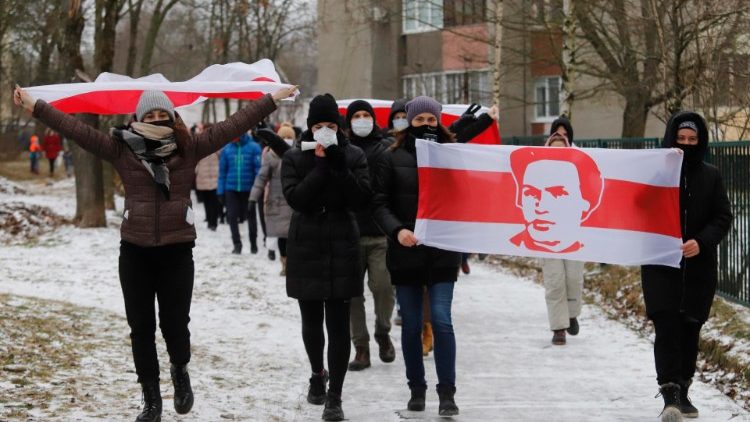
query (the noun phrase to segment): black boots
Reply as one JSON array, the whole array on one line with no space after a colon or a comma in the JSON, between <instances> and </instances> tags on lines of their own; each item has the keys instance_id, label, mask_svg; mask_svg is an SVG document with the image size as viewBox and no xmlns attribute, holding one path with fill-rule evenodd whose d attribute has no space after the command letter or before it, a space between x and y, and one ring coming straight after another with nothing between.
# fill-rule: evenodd
<instances>
[{"instance_id":1,"label":"black boots","mask_svg":"<svg viewBox=\"0 0 750 422\"><path fill-rule=\"evenodd\" d=\"M324 410L321 418L325 421L342 421L345 419L343 410L342 409L342 403L340 394L329 391L326 398Z\"/></svg>"},{"instance_id":2,"label":"black boots","mask_svg":"<svg viewBox=\"0 0 750 422\"><path fill-rule=\"evenodd\" d=\"M407 409L411 411L424 411L425 409L426 386L417 386L413 388L410 386L411 393L411 397L407 405Z\"/></svg>"},{"instance_id":3,"label":"black boots","mask_svg":"<svg viewBox=\"0 0 750 422\"><path fill-rule=\"evenodd\" d=\"M687 380L687 381L680 384L681 389L680 392L680 409L683 417L690 418L699 418L699 412L697 408L690 402L688 395L688 390L692 383L692 379Z\"/></svg>"},{"instance_id":4,"label":"black boots","mask_svg":"<svg viewBox=\"0 0 750 422\"><path fill-rule=\"evenodd\" d=\"M369 347L355 346L356 351L354 360L349 363L348 369L352 371L360 371L370 367L371 366L370 355Z\"/></svg>"},{"instance_id":5,"label":"black boots","mask_svg":"<svg viewBox=\"0 0 750 422\"><path fill-rule=\"evenodd\" d=\"M136 422L161 422L162 406L162 400L159 387L159 381L158 379L141 383L144 406L142 411L136 419Z\"/></svg>"},{"instance_id":6,"label":"black boots","mask_svg":"<svg viewBox=\"0 0 750 422\"><path fill-rule=\"evenodd\" d=\"M394 361L396 356L394 347L388 334L384 334L382 335L376 334L375 339L379 346L379 356L381 360L385 363L389 363Z\"/></svg>"},{"instance_id":7,"label":"black boots","mask_svg":"<svg viewBox=\"0 0 750 422\"><path fill-rule=\"evenodd\" d=\"M241 254L242 248L242 244L235 244L233 250L232 249L232 254L237 254L237 255Z\"/></svg>"},{"instance_id":8,"label":"black boots","mask_svg":"<svg viewBox=\"0 0 750 422\"><path fill-rule=\"evenodd\" d=\"M578 334L580 330L580 327L577 318L570 318L569 321L569 326L567 329L567 333L574 336Z\"/></svg>"},{"instance_id":9,"label":"black boots","mask_svg":"<svg viewBox=\"0 0 750 422\"><path fill-rule=\"evenodd\" d=\"M459 410L455 402L454 397L456 390L455 385L445 384L438 384L437 388L439 399L439 416L454 416L459 414Z\"/></svg>"},{"instance_id":10,"label":"black boots","mask_svg":"<svg viewBox=\"0 0 750 422\"><path fill-rule=\"evenodd\" d=\"M664 407L661 416L661 422L681 422L683 420L680 408L680 399L681 389L680 384L672 383L661 384L659 394L663 397L664 403Z\"/></svg>"},{"instance_id":11,"label":"black boots","mask_svg":"<svg viewBox=\"0 0 750 422\"><path fill-rule=\"evenodd\" d=\"M321 373L317 374L313 373L309 381L310 383L308 394L307 397L307 401L312 404L319 405L323 405L326 401L326 386L328 379L328 372L324 369Z\"/></svg>"},{"instance_id":12,"label":"black boots","mask_svg":"<svg viewBox=\"0 0 750 422\"><path fill-rule=\"evenodd\" d=\"M194 402L194 398L186 363L185 365L176 366L172 365L170 369L171 376L174 387L174 405L175 411L179 414L187 414L192 408Z\"/></svg>"}]
</instances>

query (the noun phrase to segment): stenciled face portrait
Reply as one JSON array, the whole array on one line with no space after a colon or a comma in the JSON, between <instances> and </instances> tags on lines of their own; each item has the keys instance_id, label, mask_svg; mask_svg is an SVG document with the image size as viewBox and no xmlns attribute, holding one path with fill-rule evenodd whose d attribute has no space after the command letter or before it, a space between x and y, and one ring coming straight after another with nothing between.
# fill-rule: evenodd
<instances>
[{"instance_id":1,"label":"stenciled face portrait","mask_svg":"<svg viewBox=\"0 0 750 422\"><path fill-rule=\"evenodd\" d=\"M595 162L587 155L579 150L568 148L547 148L524 151L520 149L511 155L511 163L517 188L516 205L521 209L525 225L525 230L510 239L517 246L532 250L559 253L576 251L582 247L581 238L581 224L599 204L603 186L601 176Z\"/></svg>"},{"instance_id":2,"label":"stenciled face portrait","mask_svg":"<svg viewBox=\"0 0 750 422\"><path fill-rule=\"evenodd\" d=\"M529 235L534 240L542 243L544 247L554 251L560 251L568 248L577 241L577 232L580 227L583 213L590 208L590 203L583 198L578 173L574 164L562 161L549 161L545 160L532 163L528 166L522 180L521 193L521 206Z\"/></svg>"}]
</instances>

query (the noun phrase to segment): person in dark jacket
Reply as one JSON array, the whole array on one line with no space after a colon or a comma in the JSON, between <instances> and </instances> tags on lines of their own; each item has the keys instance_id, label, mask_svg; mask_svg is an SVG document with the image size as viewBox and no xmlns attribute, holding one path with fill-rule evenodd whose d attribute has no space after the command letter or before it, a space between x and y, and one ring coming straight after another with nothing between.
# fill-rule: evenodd
<instances>
[{"instance_id":1,"label":"person in dark jacket","mask_svg":"<svg viewBox=\"0 0 750 422\"><path fill-rule=\"evenodd\" d=\"M226 206L227 212L227 218L230 228L234 248L232 253L240 254L243 247L239 230L239 223L248 215L249 203L248 199L256 177L260 169L261 159L261 149L257 142L253 141L248 133L243 133L242 135L223 148L220 155L217 189L217 195ZM255 221L255 214L253 210L248 219L249 238L251 246L251 253L256 254L258 250L257 243L257 225Z\"/></svg>"},{"instance_id":2,"label":"person in dark jacket","mask_svg":"<svg viewBox=\"0 0 750 422\"><path fill-rule=\"evenodd\" d=\"M719 170L703 161L708 145L708 132L704 119L695 112L679 112L672 116L667 125L662 146L670 148L680 148L684 153L680 186L680 203L682 235L684 243L682 247L683 257L680 268L649 265L642 267L642 284L647 314L654 324L655 330L654 351L658 385L665 404L661 420L671 420L680 414L690 417L698 417L698 411L688 399L688 392L696 367L700 329L708 318L717 285L717 247L728 232L733 218L728 197Z\"/></svg>"},{"instance_id":3,"label":"person in dark jacket","mask_svg":"<svg viewBox=\"0 0 750 422\"><path fill-rule=\"evenodd\" d=\"M410 101L406 107L409 128L398 137L389 151L378 164L377 176L374 183L373 213L376 221L388 238L387 263L392 282L396 287L402 318L402 346L411 398L408 404L410 410L423 411L425 404L426 383L421 341L424 285L426 286L431 309L431 317L435 340L435 363L439 381L437 388L440 400L439 413L444 416L458 415L458 408L454 402L456 345L451 316L451 308L454 284L457 278L461 258L460 254L418 244L414 234L418 203L418 174L415 142L417 138L430 139L441 143L454 142L454 136L439 123L442 106L432 98L421 96Z\"/></svg>"},{"instance_id":4,"label":"person in dark jacket","mask_svg":"<svg viewBox=\"0 0 750 422\"><path fill-rule=\"evenodd\" d=\"M371 209L369 207L356 214L360 235L360 245L363 268L362 279L367 272L368 286L373 295L375 316L376 316L374 337L379 346L379 357L384 362L389 363L395 361L395 349L390 339L391 321L394 305L394 295L386 263L387 242L385 237L373 220ZM352 144L363 150L366 156L371 177L379 160L387 150L389 144L384 141L381 130L374 122L375 113L370 103L363 100L356 100L347 107L346 122L348 126L347 134ZM351 303L351 334L356 353L354 359L349 365L349 370L362 370L371 366L369 346L370 336L367 327L364 296L353 297Z\"/></svg>"},{"instance_id":5,"label":"person in dark jacket","mask_svg":"<svg viewBox=\"0 0 750 422\"><path fill-rule=\"evenodd\" d=\"M193 249L196 236L190 193L194 179L194 170L198 161L216 151L276 109L275 101L292 95L297 87L290 87L254 101L221 123L193 137L176 112L171 101L162 91L144 91L137 106L135 120L127 129L114 129L111 137L73 117L57 110L42 100L35 100L21 88L15 88L14 103L33 112L33 116L98 157L111 162L121 177L126 192L119 263L119 274L124 297L127 320L131 330L132 350L137 374L143 390L144 408L136 422L161 421L162 405L159 384L159 367L154 336L156 328L155 297L159 306L159 321L170 358L175 410L181 414L190 412L194 399L187 368L190 357L190 334L188 326L194 276Z\"/></svg>"},{"instance_id":6,"label":"person in dark jacket","mask_svg":"<svg viewBox=\"0 0 750 422\"><path fill-rule=\"evenodd\" d=\"M384 133L387 136L392 137L394 133L402 132L409 127L409 123L406 117L406 108L407 99L398 99L392 103L388 119L388 126Z\"/></svg>"},{"instance_id":7,"label":"person in dark jacket","mask_svg":"<svg viewBox=\"0 0 750 422\"><path fill-rule=\"evenodd\" d=\"M307 122L308 130L302 134L300 146L288 150L282 157L281 178L284 196L293 210L287 245L286 287L288 296L298 300L302 319L302 335L312 370L307 400L313 404L325 404L323 420L343 420L344 416L341 406L341 394L351 348L349 328L350 320L350 300L363 294L362 267L359 243L360 236L355 213L368 205L372 196L366 157L363 151L349 142L340 130L338 108L333 95L317 95L311 102ZM324 321L329 338L328 361L330 372L330 384L326 395L326 380L328 376L323 364L325 338L323 329Z\"/></svg>"}]
</instances>

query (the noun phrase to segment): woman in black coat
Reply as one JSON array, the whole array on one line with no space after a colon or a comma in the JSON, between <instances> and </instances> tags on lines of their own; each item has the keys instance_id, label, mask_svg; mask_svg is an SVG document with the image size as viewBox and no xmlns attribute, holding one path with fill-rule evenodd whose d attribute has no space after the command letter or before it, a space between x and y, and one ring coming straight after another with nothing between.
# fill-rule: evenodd
<instances>
[{"instance_id":1,"label":"woman in black coat","mask_svg":"<svg viewBox=\"0 0 750 422\"><path fill-rule=\"evenodd\" d=\"M302 335L312 370L308 400L312 404L325 404L323 420L343 420L344 416L341 406L341 393L350 353L350 298L363 295L359 242L360 236L354 212L366 206L372 197L366 158L362 150L349 143L340 130L338 108L335 99L329 94L317 96L312 100L307 120L308 131L302 134L300 147L291 148L282 157L281 178L284 196L293 210L288 237L286 286L288 296L298 299L302 318ZM328 375L323 364L323 353L325 342L323 328L324 320L329 337L328 362L330 373L330 385L326 396L326 382ZM313 149L305 148L314 143Z\"/></svg>"},{"instance_id":2,"label":"woman in black coat","mask_svg":"<svg viewBox=\"0 0 750 422\"><path fill-rule=\"evenodd\" d=\"M411 397L408 404L409 410L424 410L426 386L421 337L424 286L427 286L435 344L435 360L439 383L437 387L440 400L439 413L444 416L457 415L458 409L454 400L456 346L451 317L451 308L454 284L457 279L461 258L459 253L418 245L413 232L415 226L418 203L418 179L415 139L431 139L439 143L454 142L454 136L440 124L441 105L430 97L417 97L406 105L407 119L411 125L403 132L397 133L396 142L379 162L374 184L373 213L377 223L388 238L387 266L391 274L391 279L397 290L397 297L402 317L402 345Z\"/></svg>"},{"instance_id":3,"label":"woman in black coat","mask_svg":"<svg viewBox=\"0 0 750 422\"><path fill-rule=\"evenodd\" d=\"M728 232L733 218L728 197L718 169L703 161L708 145L708 133L705 122L701 116L693 112L680 112L672 116L667 125L662 147L678 148L684 151L680 188L680 203L683 244L683 258L680 268L648 265L642 267L642 283L647 313L655 327L655 361L658 381L665 404L663 419L679 412L689 417L697 417L698 411L689 401L687 395L696 367L700 329L708 318L717 285L717 247Z\"/></svg>"}]
</instances>

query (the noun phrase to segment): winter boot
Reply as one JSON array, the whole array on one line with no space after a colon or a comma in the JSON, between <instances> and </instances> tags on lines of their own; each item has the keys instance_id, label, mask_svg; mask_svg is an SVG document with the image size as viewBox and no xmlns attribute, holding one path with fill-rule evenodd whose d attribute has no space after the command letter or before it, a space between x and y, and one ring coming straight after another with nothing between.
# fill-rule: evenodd
<instances>
[{"instance_id":1,"label":"winter boot","mask_svg":"<svg viewBox=\"0 0 750 422\"><path fill-rule=\"evenodd\" d=\"M353 361L348 364L348 369L352 371L360 371L365 369L371 366L369 347L365 346L355 346L356 353Z\"/></svg>"},{"instance_id":2,"label":"winter boot","mask_svg":"<svg viewBox=\"0 0 750 422\"><path fill-rule=\"evenodd\" d=\"M136 422L161 422L162 406L162 400L160 392L159 381L158 379L141 383L144 407L142 411L136 419Z\"/></svg>"},{"instance_id":3,"label":"winter boot","mask_svg":"<svg viewBox=\"0 0 750 422\"><path fill-rule=\"evenodd\" d=\"M235 244L233 250L232 249L232 254L237 254L237 255L241 254L242 248L242 244Z\"/></svg>"},{"instance_id":4,"label":"winter boot","mask_svg":"<svg viewBox=\"0 0 750 422\"><path fill-rule=\"evenodd\" d=\"M276 258L275 251L271 249L271 250L268 251L268 259L272 261L274 261Z\"/></svg>"},{"instance_id":5,"label":"winter boot","mask_svg":"<svg viewBox=\"0 0 750 422\"><path fill-rule=\"evenodd\" d=\"M424 411L425 409L426 386L419 386L412 388L410 386L411 393L411 397L407 405L407 409L411 411Z\"/></svg>"},{"instance_id":6,"label":"winter boot","mask_svg":"<svg viewBox=\"0 0 750 422\"><path fill-rule=\"evenodd\" d=\"M682 422L683 420L680 408L680 398L681 390L680 385L673 383L667 383L660 386L660 394L663 398L664 402L664 407L662 413L660 414L662 422Z\"/></svg>"},{"instance_id":7,"label":"winter boot","mask_svg":"<svg viewBox=\"0 0 750 422\"><path fill-rule=\"evenodd\" d=\"M553 334L552 343L554 345L565 345L566 343L566 331L565 329L561 329L559 330L553 330Z\"/></svg>"},{"instance_id":8,"label":"winter boot","mask_svg":"<svg viewBox=\"0 0 750 422\"><path fill-rule=\"evenodd\" d=\"M438 384L437 388L439 399L439 416L454 416L459 414L459 410L455 402L454 397L456 390L455 385L445 384Z\"/></svg>"},{"instance_id":9,"label":"winter boot","mask_svg":"<svg viewBox=\"0 0 750 422\"><path fill-rule=\"evenodd\" d=\"M692 379L688 379L685 383L681 383L680 398L680 409L683 417L690 418L699 418L699 413L698 409L694 407L690 400L688 396L688 390L692 383Z\"/></svg>"},{"instance_id":10,"label":"winter boot","mask_svg":"<svg viewBox=\"0 0 750 422\"><path fill-rule=\"evenodd\" d=\"M342 403L340 394L335 393L329 391L325 400L325 405L322 417L323 421L342 421L345 419L343 410L342 409Z\"/></svg>"},{"instance_id":11,"label":"winter boot","mask_svg":"<svg viewBox=\"0 0 750 422\"><path fill-rule=\"evenodd\" d=\"M313 373L309 381L310 383L307 399L309 403L317 405L321 405L325 403L326 399L326 384L328 380L328 372L324 369L319 374Z\"/></svg>"},{"instance_id":12,"label":"winter boot","mask_svg":"<svg viewBox=\"0 0 750 422\"><path fill-rule=\"evenodd\" d=\"M566 331L567 331L567 333L573 336L577 335L579 333L580 329L579 322L578 324L577 318L570 318L569 321L569 326Z\"/></svg>"},{"instance_id":13,"label":"winter boot","mask_svg":"<svg viewBox=\"0 0 750 422\"><path fill-rule=\"evenodd\" d=\"M280 274L280 276L286 276L287 258L288 257L280 257L280 260L282 267Z\"/></svg>"},{"instance_id":14,"label":"winter boot","mask_svg":"<svg viewBox=\"0 0 750 422\"><path fill-rule=\"evenodd\" d=\"M258 249L257 242L254 240L252 240L251 243L251 254L256 254L258 253Z\"/></svg>"},{"instance_id":15,"label":"winter boot","mask_svg":"<svg viewBox=\"0 0 750 422\"><path fill-rule=\"evenodd\" d=\"M463 274L468 275L470 274L471 270L470 271L470 266L468 261L462 261L461 266L461 270Z\"/></svg>"},{"instance_id":16,"label":"winter boot","mask_svg":"<svg viewBox=\"0 0 750 422\"><path fill-rule=\"evenodd\" d=\"M425 322L423 325L422 338L423 356L428 356L429 352L433 350L433 335L432 326L430 322Z\"/></svg>"},{"instance_id":17,"label":"winter boot","mask_svg":"<svg viewBox=\"0 0 750 422\"><path fill-rule=\"evenodd\" d=\"M187 364L178 366L171 365L170 371L172 380L174 387L174 397L173 401L175 410L178 414L187 414L192 408L194 401L194 397L187 368Z\"/></svg>"},{"instance_id":18,"label":"winter boot","mask_svg":"<svg viewBox=\"0 0 750 422\"><path fill-rule=\"evenodd\" d=\"M379 346L379 356L381 360L386 363L390 363L394 361L396 356L394 347L388 334L384 334L380 335L375 335L375 339Z\"/></svg>"}]
</instances>

